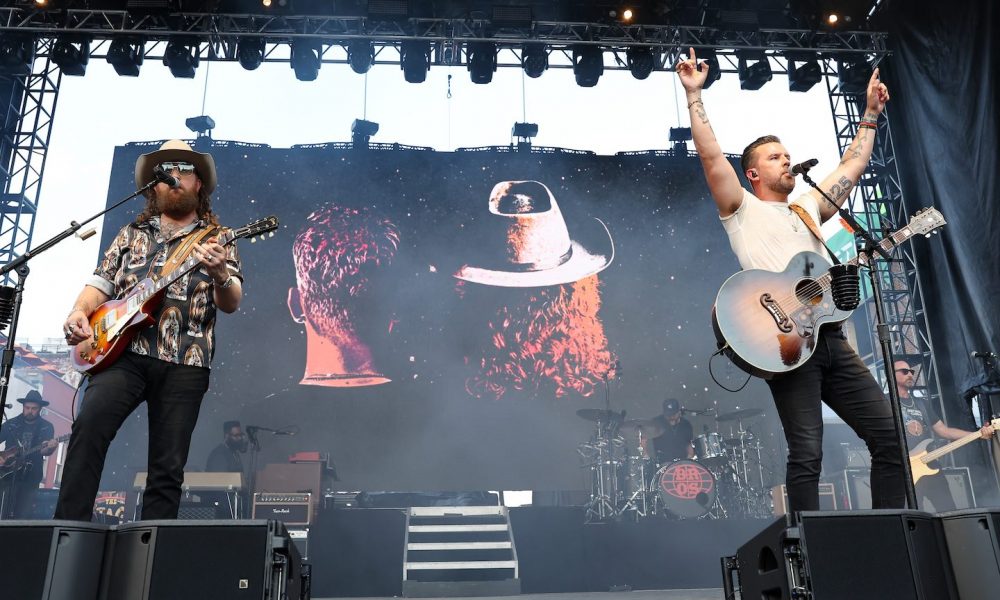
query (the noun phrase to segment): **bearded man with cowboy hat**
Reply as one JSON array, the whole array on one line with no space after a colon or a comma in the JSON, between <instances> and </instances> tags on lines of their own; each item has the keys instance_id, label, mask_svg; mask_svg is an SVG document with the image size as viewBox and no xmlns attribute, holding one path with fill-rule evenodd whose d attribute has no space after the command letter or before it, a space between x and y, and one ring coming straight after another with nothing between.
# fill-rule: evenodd
<instances>
[{"instance_id":1,"label":"bearded man with cowboy hat","mask_svg":"<svg viewBox=\"0 0 1000 600\"><path fill-rule=\"evenodd\" d=\"M26 456L18 457L23 466L12 473L7 474L0 482L0 518L11 516L16 519L31 518L31 510L39 485L43 478L43 457L51 455L59 444L54 438L54 428L52 423L40 416L41 409L49 405L36 390L30 390L25 396L16 400L23 405L22 414L7 421L0 433L0 442L5 445L4 451L16 449L27 449L41 446L40 450Z\"/></svg>"},{"instance_id":2,"label":"bearded man with cowboy hat","mask_svg":"<svg viewBox=\"0 0 1000 600\"><path fill-rule=\"evenodd\" d=\"M73 423L55 518L90 521L108 448L125 419L144 401L147 405L149 426L149 458L142 510L142 519L176 519L185 465L202 398L208 389L217 309L230 314L238 308L242 297L242 269L235 247L217 244L219 226L209 198L218 180L212 155L196 152L183 141L173 140L164 143L159 150L140 156L135 165L135 181L138 188L157 177L162 180L147 193L147 205L135 221L123 227L104 254L103 260L78 296L63 326L67 342L72 346L93 335L88 318L103 302L124 296L135 283L162 270L171 254L190 236L210 232L192 247L190 256L200 261L200 267L168 287L161 306L151 315L157 324L140 331L122 357L91 377L78 416ZM196 289L210 288L207 306L196 311L189 310ZM157 170L175 178L174 185L167 184ZM197 337L188 331L204 332Z\"/></svg>"}]
</instances>

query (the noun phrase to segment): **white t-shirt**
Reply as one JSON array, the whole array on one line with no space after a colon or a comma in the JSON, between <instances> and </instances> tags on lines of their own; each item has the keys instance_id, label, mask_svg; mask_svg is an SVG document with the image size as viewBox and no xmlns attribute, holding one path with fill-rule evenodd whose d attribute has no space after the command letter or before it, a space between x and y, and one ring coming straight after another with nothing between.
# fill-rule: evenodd
<instances>
[{"instance_id":1,"label":"white t-shirt","mask_svg":"<svg viewBox=\"0 0 1000 600\"><path fill-rule=\"evenodd\" d=\"M729 238L731 246L743 269L762 269L772 271L783 271L792 257L803 251L810 251L820 255L829 263L828 252L809 230L797 214L792 211L787 203L762 201L744 188L743 198L739 207L732 215L720 218ZM791 202L803 207L818 226L821 222L818 204L814 197L804 193Z\"/></svg>"}]
</instances>

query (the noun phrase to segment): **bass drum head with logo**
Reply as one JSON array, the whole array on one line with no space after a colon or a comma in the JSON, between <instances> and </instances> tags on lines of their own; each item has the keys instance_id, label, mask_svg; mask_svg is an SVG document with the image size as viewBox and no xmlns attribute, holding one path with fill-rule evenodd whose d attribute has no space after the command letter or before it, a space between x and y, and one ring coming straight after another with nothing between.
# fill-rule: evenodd
<instances>
[{"instance_id":1,"label":"bass drum head with logo","mask_svg":"<svg viewBox=\"0 0 1000 600\"><path fill-rule=\"evenodd\" d=\"M715 477L704 465L692 460L677 460L662 467L657 471L652 481L652 489L656 491L659 503L667 514L681 518L698 518L708 513L716 501L717 489Z\"/></svg>"}]
</instances>

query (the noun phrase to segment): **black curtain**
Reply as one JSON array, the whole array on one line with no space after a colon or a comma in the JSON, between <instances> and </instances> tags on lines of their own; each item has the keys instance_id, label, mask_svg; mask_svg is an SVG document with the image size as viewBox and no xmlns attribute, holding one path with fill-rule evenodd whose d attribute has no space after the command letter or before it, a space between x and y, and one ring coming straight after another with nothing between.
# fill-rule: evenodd
<instances>
[{"instance_id":1,"label":"black curtain","mask_svg":"<svg viewBox=\"0 0 1000 600\"><path fill-rule=\"evenodd\" d=\"M993 0L942 2L934 0L896 1L885 6L877 27L889 31L892 56L883 64L882 77L892 93L888 114L907 212L912 215L919 207L936 206L949 222L940 235L930 241L916 240L913 245L949 425L973 429L968 403L962 397L964 383L981 365L969 355L974 351L1000 351L1000 189L998 183L1000 126L997 76L1000 71L1000 10Z\"/></svg>"}]
</instances>

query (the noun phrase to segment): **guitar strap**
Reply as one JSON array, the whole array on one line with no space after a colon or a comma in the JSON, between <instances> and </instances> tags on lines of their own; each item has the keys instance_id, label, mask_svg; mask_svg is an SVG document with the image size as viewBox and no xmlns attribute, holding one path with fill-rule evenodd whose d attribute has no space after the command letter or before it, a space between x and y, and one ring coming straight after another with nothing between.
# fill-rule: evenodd
<instances>
[{"instance_id":1,"label":"guitar strap","mask_svg":"<svg viewBox=\"0 0 1000 600\"><path fill-rule=\"evenodd\" d=\"M168 275L179 266L185 262L193 251L195 245L206 239L220 230L215 226L189 232L181 242L167 258L157 277L162 278Z\"/></svg>"},{"instance_id":2,"label":"guitar strap","mask_svg":"<svg viewBox=\"0 0 1000 600\"><path fill-rule=\"evenodd\" d=\"M809 230L820 242L827 251L832 260L836 266L842 263L827 245L821 233L819 228L811 216L800 204L789 203L789 208L799 217Z\"/></svg>"}]
</instances>

